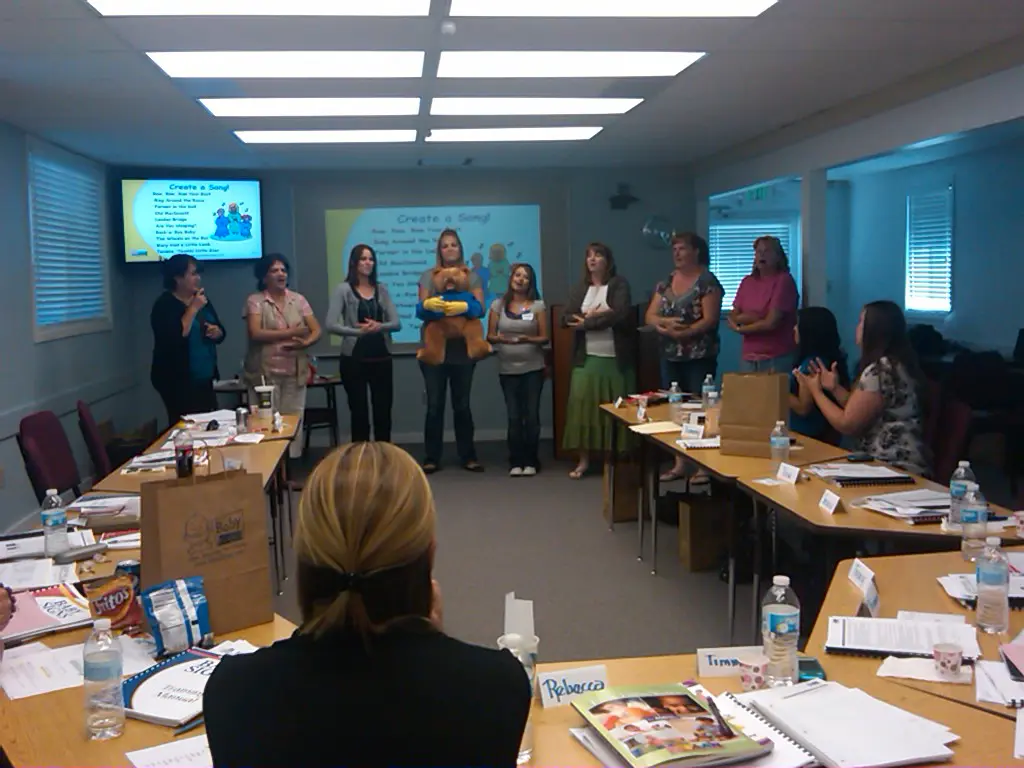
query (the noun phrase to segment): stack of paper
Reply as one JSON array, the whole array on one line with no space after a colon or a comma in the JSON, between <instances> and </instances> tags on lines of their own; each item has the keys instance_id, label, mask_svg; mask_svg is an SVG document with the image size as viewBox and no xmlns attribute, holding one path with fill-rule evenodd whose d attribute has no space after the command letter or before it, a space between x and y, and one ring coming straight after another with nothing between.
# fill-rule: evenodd
<instances>
[{"instance_id":1,"label":"stack of paper","mask_svg":"<svg viewBox=\"0 0 1024 768\"><path fill-rule=\"evenodd\" d=\"M33 558L42 558L45 554L43 530L26 533L0 536L0 561ZM69 531L68 536L69 547L74 548L90 545L95 543L94 533L88 529L83 531ZM5 583L13 589L16 588L0 578L0 583Z\"/></svg>"},{"instance_id":2,"label":"stack of paper","mask_svg":"<svg viewBox=\"0 0 1024 768\"><path fill-rule=\"evenodd\" d=\"M191 414L187 414L182 417L183 421L188 422L205 425L212 421L216 420L221 425L235 424L236 417L234 410L224 409L214 411Z\"/></svg>"},{"instance_id":3,"label":"stack of paper","mask_svg":"<svg viewBox=\"0 0 1024 768\"><path fill-rule=\"evenodd\" d=\"M940 584L949 596L965 605L973 603L977 600L977 590L976 573L962 573L936 577ZM1011 601L1024 601L1024 576L1011 574L1009 581L1009 597Z\"/></svg>"},{"instance_id":4,"label":"stack of paper","mask_svg":"<svg viewBox=\"0 0 1024 768\"><path fill-rule=\"evenodd\" d=\"M895 766L950 759L954 753L946 746L960 738L945 726L879 700L858 689L848 688L834 681L812 680L795 686L757 691L736 695L736 700L758 713L816 757L822 765L841 768Z\"/></svg>"},{"instance_id":5,"label":"stack of paper","mask_svg":"<svg viewBox=\"0 0 1024 768\"><path fill-rule=\"evenodd\" d=\"M1024 707L1024 683L1017 682L1012 679L1006 665L1003 661L978 661L975 666L977 671L976 676L976 693L977 701L997 704L1009 707L1019 708Z\"/></svg>"},{"instance_id":6,"label":"stack of paper","mask_svg":"<svg viewBox=\"0 0 1024 768\"><path fill-rule=\"evenodd\" d=\"M962 647L964 659L973 660L982 656L977 640L976 628L971 625L929 621L911 621L894 619L830 616L825 646L826 652L890 656L914 656L931 657L934 645L938 643L954 643Z\"/></svg>"},{"instance_id":7,"label":"stack of paper","mask_svg":"<svg viewBox=\"0 0 1024 768\"><path fill-rule=\"evenodd\" d=\"M707 438L681 439L676 441L676 444L685 449L713 449L721 447L720 436Z\"/></svg>"},{"instance_id":8,"label":"stack of paper","mask_svg":"<svg viewBox=\"0 0 1024 768\"><path fill-rule=\"evenodd\" d=\"M108 494L91 494L74 500L68 507L69 513L76 513L86 521L103 516L119 516L117 517L140 519L141 500L139 495Z\"/></svg>"},{"instance_id":9,"label":"stack of paper","mask_svg":"<svg viewBox=\"0 0 1024 768\"><path fill-rule=\"evenodd\" d=\"M879 512L888 516L904 520L911 524L919 522L938 522L949 513L949 493L928 489L914 489L916 490L873 495L854 500L852 505Z\"/></svg>"},{"instance_id":10,"label":"stack of paper","mask_svg":"<svg viewBox=\"0 0 1024 768\"><path fill-rule=\"evenodd\" d=\"M657 434L679 432L681 428L679 424L671 421L659 421L635 425L630 426L630 430L638 434Z\"/></svg>"},{"instance_id":11,"label":"stack of paper","mask_svg":"<svg viewBox=\"0 0 1024 768\"><path fill-rule=\"evenodd\" d=\"M72 583L78 581L75 563L64 565L55 565L51 558L36 558L32 559L15 560L7 562L0 562L0 582L15 591L42 588L64 583Z\"/></svg>"},{"instance_id":12,"label":"stack of paper","mask_svg":"<svg viewBox=\"0 0 1024 768\"><path fill-rule=\"evenodd\" d=\"M198 736L182 740L177 740L150 748L129 752L125 755L135 768L212 768L213 762L206 735Z\"/></svg>"}]
</instances>

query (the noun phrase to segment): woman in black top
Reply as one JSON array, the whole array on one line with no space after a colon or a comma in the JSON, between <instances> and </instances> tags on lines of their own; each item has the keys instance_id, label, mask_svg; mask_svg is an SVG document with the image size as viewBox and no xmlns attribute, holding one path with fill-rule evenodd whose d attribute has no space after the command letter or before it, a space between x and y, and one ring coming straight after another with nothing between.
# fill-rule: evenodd
<instances>
[{"instance_id":1,"label":"woman in black top","mask_svg":"<svg viewBox=\"0 0 1024 768\"><path fill-rule=\"evenodd\" d=\"M331 299L327 319L328 331L341 337L340 368L350 410L352 442L370 441L370 410L368 393L372 398L374 440L391 441L391 414L393 398L393 366L391 352L391 334L402 328L397 309L385 285L378 281L376 254L370 245L358 244L351 250L345 282L338 285Z\"/></svg>"},{"instance_id":2,"label":"woman in black top","mask_svg":"<svg viewBox=\"0 0 1024 768\"><path fill-rule=\"evenodd\" d=\"M217 402L212 382L218 376L216 346L224 341L225 332L212 303L207 299L199 277L197 260L186 254L176 254L161 264L165 290L152 306L150 322L154 337L154 345L151 369L151 382L163 400L172 427L184 414L216 410Z\"/></svg>"},{"instance_id":3,"label":"woman in black top","mask_svg":"<svg viewBox=\"0 0 1024 768\"><path fill-rule=\"evenodd\" d=\"M440 592L431 575L435 543L435 508L428 481L411 456L389 442L343 444L313 470L302 494L295 536L301 625L292 637L251 654L223 658L205 687L203 710L214 766L515 766L531 702L531 685L520 663L507 652L466 644L442 632Z\"/></svg>"}]
</instances>

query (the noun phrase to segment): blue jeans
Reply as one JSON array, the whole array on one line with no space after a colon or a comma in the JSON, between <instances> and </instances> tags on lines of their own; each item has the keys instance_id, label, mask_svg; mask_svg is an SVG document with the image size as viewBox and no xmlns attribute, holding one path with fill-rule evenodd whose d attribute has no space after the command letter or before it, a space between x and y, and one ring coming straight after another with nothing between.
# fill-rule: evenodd
<instances>
[{"instance_id":1,"label":"blue jeans","mask_svg":"<svg viewBox=\"0 0 1024 768\"><path fill-rule=\"evenodd\" d=\"M761 372L778 373L790 373L794 367L793 353L787 355L759 360L741 360L739 370L743 373Z\"/></svg>"},{"instance_id":2,"label":"blue jeans","mask_svg":"<svg viewBox=\"0 0 1024 768\"><path fill-rule=\"evenodd\" d=\"M501 374L499 377L506 404L508 417L508 442L510 467L539 467L538 453L540 433L540 399L544 384L544 369L518 374Z\"/></svg>"},{"instance_id":3,"label":"blue jeans","mask_svg":"<svg viewBox=\"0 0 1024 768\"><path fill-rule=\"evenodd\" d=\"M434 366L426 365L421 362L420 367L423 375L427 397L424 433L425 451L424 463L439 465L443 450L444 419L446 390L450 387L456 445L460 462L465 465L476 460L473 417L470 408L470 395L475 364L444 363Z\"/></svg>"}]
</instances>

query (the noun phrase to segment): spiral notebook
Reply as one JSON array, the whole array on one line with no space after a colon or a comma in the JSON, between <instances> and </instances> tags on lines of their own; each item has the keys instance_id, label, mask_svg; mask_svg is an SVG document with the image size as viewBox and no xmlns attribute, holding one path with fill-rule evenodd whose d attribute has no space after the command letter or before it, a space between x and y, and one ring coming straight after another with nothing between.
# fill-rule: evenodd
<instances>
[{"instance_id":1,"label":"spiral notebook","mask_svg":"<svg viewBox=\"0 0 1024 768\"><path fill-rule=\"evenodd\" d=\"M22 592L16 594L17 608L6 628L0 634L4 643L9 646L17 643L63 630L92 625L92 617L87 601L74 584L62 584L54 586Z\"/></svg>"},{"instance_id":2,"label":"spiral notebook","mask_svg":"<svg viewBox=\"0 0 1024 768\"><path fill-rule=\"evenodd\" d=\"M978 661L975 666L976 699L980 702L986 702L1018 709L1024 708L1024 683L1014 680L1007 665L1002 661Z\"/></svg>"},{"instance_id":3,"label":"spiral notebook","mask_svg":"<svg viewBox=\"0 0 1024 768\"><path fill-rule=\"evenodd\" d=\"M875 656L910 656L931 657L935 643L955 643L963 649L964 661L975 661L982 655L977 640L977 631L973 625L880 618L848 617L831 616L829 620L825 648L826 652L841 654Z\"/></svg>"},{"instance_id":4,"label":"spiral notebook","mask_svg":"<svg viewBox=\"0 0 1024 768\"><path fill-rule=\"evenodd\" d=\"M122 684L126 715L155 724L177 727L194 720L202 715L203 695L206 682L221 659L222 655L196 648L192 648L151 666L143 672L125 679Z\"/></svg>"},{"instance_id":5,"label":"spiral notebook","mask_svg":"<svg viewBox=\"0 0 1024 768\"><path fill-rule=\"evenodd\" d=\"M826 463L809 467L807 471L827 481L831 481L842 488L849 487L885 486L894 485L912 485L916 482L911 475L897 471L889 467L876 465L851 463Z\"/></svg>"}]
</instances>

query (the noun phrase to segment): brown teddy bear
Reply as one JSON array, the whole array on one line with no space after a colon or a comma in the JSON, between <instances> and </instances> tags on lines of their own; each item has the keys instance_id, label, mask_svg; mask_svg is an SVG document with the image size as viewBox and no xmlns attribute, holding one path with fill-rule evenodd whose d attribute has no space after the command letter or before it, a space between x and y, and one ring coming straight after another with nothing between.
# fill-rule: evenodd
<instances>
[{"instance_id":1,"label":"brown teddy bear","mask_svg":"<svg viewBox=\"0 0 1024 768\"><path fill-rule=\"evenodd\" d=\"M469 290L470 272L467 266L438 267L433 270L432 282L439 295L428 298L419 305L417 314L424 322L422 329L423 346L417 353L417 359L428 365L438 365L445 362L446 341L451 338L465 338L469 359L478 360L492 353L492 347L486 340L481 319L484 309Z\"/></svg>"}]
</instances>

